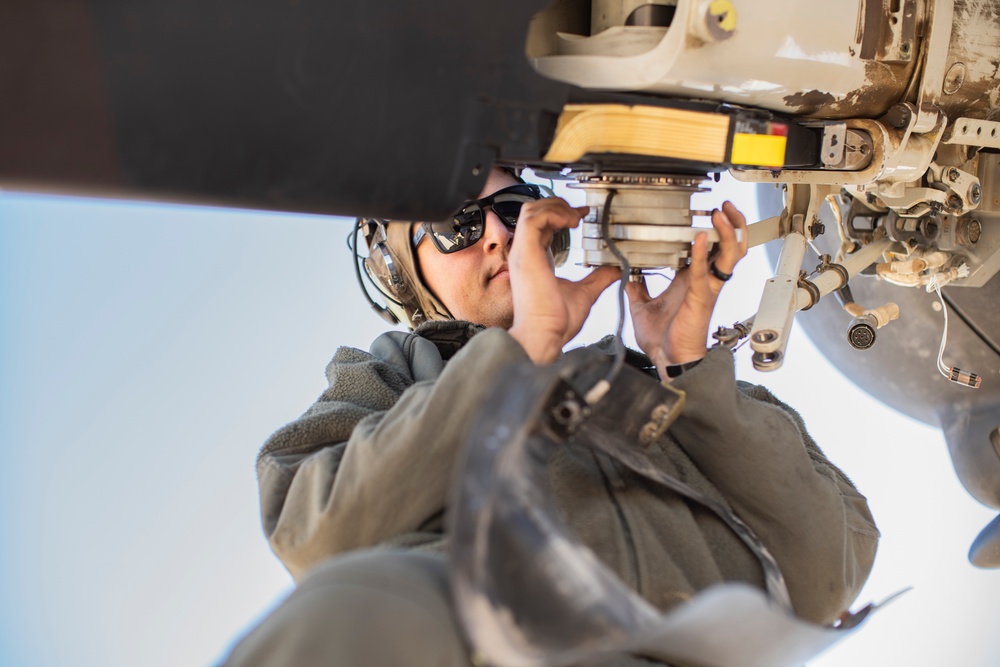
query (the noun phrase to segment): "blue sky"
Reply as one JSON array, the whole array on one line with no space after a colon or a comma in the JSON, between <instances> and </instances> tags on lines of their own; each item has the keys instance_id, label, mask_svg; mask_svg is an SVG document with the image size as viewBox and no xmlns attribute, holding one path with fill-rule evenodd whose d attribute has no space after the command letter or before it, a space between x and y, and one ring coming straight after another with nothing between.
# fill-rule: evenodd
<instances>
[{"instance_id":1,"label":"blue sky","mask_svg":"<svg viewBox=\"0 0 1000 667\"><path fill-rule=\"evenodd\" d=\"M0 191L0 525L0 665L38 666L208 665L216 661L233 639L289 590L291 582L260 534L253 463L257 448L273 430L300 414L324 387L323 368L339 344L364 348L385 326L358 294L345 242L351 221L343 219L19 194ZM884 535L872 579L859 601L878 600L912 584L910 592L813 665L939 665L994 666L999 664L1000 573L974 569L965 556L975 534L996 514L965 495L955 477L940 432L881 407L844 380L795 329L785 369L765 376L752 371L747 348L737 354L741 377L764 384L801 411L812 434L869 498ZM720 302L717 321L728 324L752 314L769 269L759 249L746 260ZM614 294L609 290L579 339L592 340L614 329ZM738 188L727 193L753 217L752 192Z\"/></svg>"}]
</instances>

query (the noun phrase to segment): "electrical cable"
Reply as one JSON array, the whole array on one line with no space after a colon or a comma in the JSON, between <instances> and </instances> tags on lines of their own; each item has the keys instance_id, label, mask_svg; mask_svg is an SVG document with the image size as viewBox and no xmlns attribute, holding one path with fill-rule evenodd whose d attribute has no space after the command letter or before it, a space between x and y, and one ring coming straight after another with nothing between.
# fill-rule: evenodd
<instances>
[{"instance_id":1,"label":"electrical cable","mask_svg":"<svg viewBox=\"0 0 1000 667\"><path fill-rule=\"evenodd\" d=\"M928 285L928 291L934 291L941 306L944 319L944 326L936 363L938 371L948 380L957 384L975 389L981 387L981 377L977 374L964 371L958 368L946 365L942 359L947 342L948 326L948 308L942 296L940 284L935 274Z\"/></svg>"},{"instance_id":2,"label":"electrical cable","mask_svg":"<svg viewBox=\"0 0 1000 667\"><path fill-rule=\"evenodd\" d=\"M607 375L593 386L585 395L584 399L588 404L593 405L606 395L612 383L622 369L625 359L625 347L623 337L623 332L625 317L625 287L631 272L630 264L625 257L617 247L610 234L610 205L616 193L615 189L609 189L601 214L601 235L608 248L619 262L622 268L622 276L619 283L618 296L618 321L615 334L615 357Z\"/></svg>"}]
</instances>

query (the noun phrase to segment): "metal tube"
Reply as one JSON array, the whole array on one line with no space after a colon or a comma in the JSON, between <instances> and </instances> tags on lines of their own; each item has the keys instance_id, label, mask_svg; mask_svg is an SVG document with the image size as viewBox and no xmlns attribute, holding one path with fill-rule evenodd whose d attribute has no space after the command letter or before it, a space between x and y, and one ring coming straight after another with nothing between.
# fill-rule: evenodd
<instances>
[{"instance_id":1,"label":"metal tube","mask_svg":"<svg viewBox=\"0 0 1000 667\"><path fill-rule=\"evenodd\" d=\"M846 257L841 264L852 277L872 264L887 250L892 243L891 239L885 238L865 246L856 252ZM842 287L840 274L833 270L827 270L811 281L819 290L821 297ZM810 306L810 293L805 289L799 287L796 291L796 311Z\"/></svg>"}]
</instances>

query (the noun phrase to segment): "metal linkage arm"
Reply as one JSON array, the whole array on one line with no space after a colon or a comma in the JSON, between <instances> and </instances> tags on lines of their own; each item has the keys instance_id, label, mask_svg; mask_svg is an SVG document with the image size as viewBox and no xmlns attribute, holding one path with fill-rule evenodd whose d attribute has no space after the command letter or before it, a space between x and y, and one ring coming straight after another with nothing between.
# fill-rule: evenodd
<instances>
[{"instance_id":1,"label":"metal linkage arm","mask_svg":"<svg viewBox=\"0 0 1000 667\"><path fill-rule=\"evenodd\" d=\"M797 282L805 254L807 241L804 235L798 232L791 232L785 236L784 242L779 258L775 276L766 282L758 311L754 319L754 325L750 335L753 351L753 365L759 370L774 370L780 367L783 360L789 330L797 308Z\"/></svg>"},{"instance_id":2,"label":"metal linkage arm","mask_svg":"<svg viewBox=\"0 0 1000 667\"><path fill-rule=\"evenodd\" d=\"M777 370L782 364L792 322L796 311L810 308L822 297L844 286L850 278L877 261L892 243L891 239L884 238L865 246L849 256L840 264L829 264L817 277L808 281L798 279L805 252L806 242L804 235L794 232L787 235L779 259L776 275L766 283L760 306L750 334L754 368L761 371Z\"/></svg>"}]
</instances>

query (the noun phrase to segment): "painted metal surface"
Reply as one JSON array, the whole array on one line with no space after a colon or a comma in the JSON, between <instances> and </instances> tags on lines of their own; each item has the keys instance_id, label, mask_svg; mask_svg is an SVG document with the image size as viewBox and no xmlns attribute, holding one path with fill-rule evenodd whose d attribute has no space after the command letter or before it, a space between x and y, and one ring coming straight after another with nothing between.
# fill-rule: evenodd
<instances>
[{"instance_id":1,"label":"painted metal surface","mask_svg":"<svg viewBox=\"0 0 1000 667\"><path fill-rule=\"evenodd\" d=\"M635 91L719 100L791 113L836 118L879 115L902 96L914 73L916 44L911 38L906 55L882 53L876 47L888 40L891 45L893 34L883 35L883 24L890 25L891 16L870 10L877 5L871 1L805 3L794 0L769 1L764 12L746 3L735 3L735 28L728 37L719 39L706 32L705 25L712 17L707 3L690 0L679 0L671 25L659 28L616 26L591 36L559 33L529 41L528 54L537 70L546 76L586 88ZM903 4L900 16L908 12L910 26L915 31L923 4L912 0ZM872 43L870 58L863 57L863 47Z\"/></svg>"}]
</instances>

